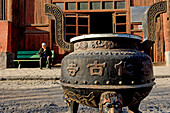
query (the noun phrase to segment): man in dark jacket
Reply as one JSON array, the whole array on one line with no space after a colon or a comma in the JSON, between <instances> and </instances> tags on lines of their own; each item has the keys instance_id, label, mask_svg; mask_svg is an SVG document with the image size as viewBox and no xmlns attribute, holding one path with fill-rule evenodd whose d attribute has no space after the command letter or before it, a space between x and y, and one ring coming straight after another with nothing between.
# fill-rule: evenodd
<instances>
[{"instance_id":1,"label":"man in dark jacket","mask_svg":"<svg viewBox=\"0 0 170 113\"><path fill-rule=\"evenodd\" d=\"M45 43L42 43L42 48L40 48L39 53L38 53L40 57L40 69L42 69L44 62L46 64L47 61L48 67L49 68L51 69L50 62L51 64L51 58L52 54L50 49L51 48L47 47Z\"/></svg>"}]
</instances>

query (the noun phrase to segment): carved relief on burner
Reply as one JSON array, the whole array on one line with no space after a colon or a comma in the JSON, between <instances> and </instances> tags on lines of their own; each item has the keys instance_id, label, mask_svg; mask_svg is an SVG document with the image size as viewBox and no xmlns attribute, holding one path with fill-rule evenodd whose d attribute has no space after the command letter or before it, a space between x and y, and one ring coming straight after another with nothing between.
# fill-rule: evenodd
<instances>
[{"instance_id":1,"label":"carved relief on burner","mask_svg":"<svg viewBox=\"0 0 170 113\"><path fill-rule=\"evenodd\" d=\"M121 76L122 76L123 65L122 67L123 62L122 61L120 63L116 64L115 65L115 69L119 70L118 71L118 75Z\"/></svg>"},{"instance_id":2,"label":"carved relief on burner","mask_svg":"<svg viewBox=\"0 0 170 113\"><path fill-rule=\"evenodd\" d=\"M86 50L88 47L88 43L84 41L85 42L79 42L75 44L74 45L74 50Z\"/></svg>"},{"instance_id":3,"label":"carved relief on burner","mask_svg":"<svg viewBox=\"0 0 170 113\"><path fill-rule=\"evenodd\" d=\"M98 48L111 49L115 47L117 47L117 43L115 43L112 41L107 41L99 40L95 40L97 41L92 41L91 44L92 48Z\"/></svg>"},{"instance_id":4,"label":"carved relief on burner","mask_svg":"<svg viewBox=\"0 0 170 113\"><path fill-rule=\"evenodd\" d=\"M151 66L150 68L151 62L149 61L142 61L142 66L144 67L141 68L141 72L142 71L144 75L149 75L151 71Z\"/></svg>"},{"instance_id":5,"label":"carved relief on burner","mask_svg":"<svg viewBox=\"0 0 170 113\"><path fill-rule=\"evenodd\" d=\"M78 71L79 69L79 67L77 67L77 64L72 63L71 62L67 68L67 70L70 76L74 77Z\"/></svg>"},{"instance_id":6,"label":"carved relief on burner","mask_svg":"<svg viewBox=\"0 0 170 113\"><path fill-rule=\"evenodd\" d=\"M133 65L132 64L128 64L127 62L120 61L120 63L116 64L115 65L115 69L117 69L119 77L120 76L122 76L124 74L129 75L133 75Z\"/></svg>"},{"instance_id":7,"label":"carved relief on burner","mask_svg":"<svg viewBox=\"0 0 170 113\"><path fill-rule=\"evenodd\" d=\"M93 107L97 107L97 103L96 102L94 93L92 92L88 95L86 96L77 94L73 92L66 89L64 92L64 99L67 103L68 106L70 106L71 101L76 101L78 103L89 106Z\"/></svg>"},{"instance_id":8,"label":"carved relief on burner","mask_svg":"<svg viewBox=\"0 0 170 113\"><path fill-rule=\"evenodd\" d=\"M94 61L94 64L88 64L87 67L90 68L90 72L91 76L97 75L102 76L103 74L104 68L106 67L106 63L98 64L98 62L96 61Z\"/></svg>"},{"instance_id":9,"label":"carved relief on burner","mask_svg":"<svg viewBox=\"0 0 170 113\"><path fill-rule=\"evenodd\" d=\"M102 51L98 50L100 51L89 51L75 52L69 54L72 55L108 55L106 56L111 55L140 55L142 54L138 52L124 51L120 52L116 51Z\"/></svg>"},{"instance_id":10,"label":"carved relief on burner","mask_svg":"<svg viewBox=\"0 0 170 113\"><path fill-rule=\"evenodd\" d=\"M74 50L80 50L93 49L97 48L104 49L112 49L118 46L118 44L112 41L97 40L93 41L86 41L78 42L74 44Z\"/></svg>"},{"instance_id":11,"label":"carved relief on burner","mask_svg":"<svg viewBox=\"0 0 170 113\"><path fill-rule=\"evenodd\" d=\"M149 95L151 89L149 88L145 89L144 89L134 93L133 99L132 103L135 104L139 103L139 102L145 98L145 97Z\"/></svg>"},{"instance_id":12,"label":"carved relief on burner","mask_svg":"<svg viewBox=\"0 0 170 113\"><path fill-rule=\"evenodd\" d=\"M133 65L131 64L125 64L124 73L128 75L133 75Z\"/></svg>"}]
</instances>

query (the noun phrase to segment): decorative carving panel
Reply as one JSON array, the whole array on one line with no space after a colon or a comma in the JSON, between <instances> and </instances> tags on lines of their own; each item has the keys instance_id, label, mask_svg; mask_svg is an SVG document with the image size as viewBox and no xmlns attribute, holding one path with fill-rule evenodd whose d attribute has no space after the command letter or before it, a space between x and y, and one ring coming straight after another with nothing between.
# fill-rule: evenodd
<instances>
[{"instance_id":1,"label":"decorative carving panel","mask_svg":"<svg viewBox=\"0 0 170 113\"><path fill-rule=\"evenodd\" d=\"M143 21L142 25L143 23L144 32L143 30L144 34L144 40L149 40L154 42L155 40L155 26L156 16L162 13L165 13L167 10L167 2L165 1L160 2L156 3L150 7L147 11L147 12L144 13Z\"/></svg>"},{"instance_id":2,"label":"decorative carving panel","mask_svg":"<svg viewBox=\"0 0 170 113\"><path fill-rule=\"evenodd\" d=\"M51 15L54 16L55 20L55 38L56 42L58 45L60 47L66 51L73 51L73 45L68 43L64 41L65 34L64 27L64 16L62 11L57 5L51 4L45 4L45 12L47 15Z\"/></svg>"},{"instance_id":3,"label":"decorative carving panel","mask_svg":"<svg viewBox=\"0 0 170 113\"><path fill-rule=\"evenodd\" d=\"M96 40L94 41L84 41L78 42L74 44L74 50L79 50L94 49L111 49L119 47L118 46L117 42L110 41Z\"/></svg>"}]
</instances>

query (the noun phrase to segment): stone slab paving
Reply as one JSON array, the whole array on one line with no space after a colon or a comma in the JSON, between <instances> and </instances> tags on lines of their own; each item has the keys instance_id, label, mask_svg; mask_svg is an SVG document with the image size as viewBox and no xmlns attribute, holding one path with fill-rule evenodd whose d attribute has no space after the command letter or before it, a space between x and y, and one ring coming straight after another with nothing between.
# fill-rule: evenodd
<instances>
[{"instance_id":1,"label":"stone slab paving","mask_svg":"<svg viewBox=\"0 0 170 113\"><path fill-rule=\"evenodd\" d=\"M0 80L18 80L23 79L28 80L43 79L59 79L60 75L61 75L61 71L60 67L54 67L56 68L49 69L43 68L42 70L38 68L20 68L22 69L14 68L0 69Z\"/></svg>"},{"instance_id":2,"label":"stone slab paving","mask_svg":"<svg viewBox=\"0 0 170 113\"><path fill-rule=\"evenodd\" d=\"M14 68L0 69L0 80L19 80L23 79L28 80L47 79L47 80L50 79L52 80L59 79L60 75L61 75L61 71L60 67L52 67L52 69L48 69L44 68L41 70L38 68L20 68L22 69ZM154 74L156 78L159 78L170 77L170 67L166 66L154 66L153 68L154 70Z\"/></svg>"},{"instance_id":3,"label":"stone slab paving","mask_svg":"<svg viewBox=\"0 0 170 113\"><path fill-rule=\"evenodd\" d=\"M154 75L157 77L163 77L161 78L166 77L170 77L170 66L155 66L153 67Z\"/></svg>"},{"instance_id":4,"label":"stone slab paving","mask_svg":"<svg viewBox=\"0 0 170 113\"><path fill-rule=\"evenodd\" d=\"M58 67L54 67L50 70L51 69L45 69L41 70L38 68L26 68L18 69L16 68L0 69L0 80L7 80L5 81L0 81L0 113L56 113L56 112L60 113L64 113L68 111L68 109L66 105L63 101L63 94L62 89L59 83L60 82L55 80L60 78L61 73L61 69ZM153 89L149 96L141 102L140 109L143 113L170 113L170 67L164 66L155 66L153 67L154 71L154 74L156 78L156 84ZM91 108L84 106L81 105L78 113L98 113L98 109L94 108ZM124 108L124 113L127 113L128 108Z\"/></svg>"},{"instance_id":5,"label":"stone slab paving","mask_svg":"<svg viewBox=\"0 0 170 113\"><path fill-rule=\"evenodd\" d=\"M12 80L9 80L5 81L0 81L0 113L65 113L68 111L68 107L66 105L63 100L63 91L59 83L59 80L18 80L10 81ZM149 96L142 101L140 105L140 111L143 113L170 113L170 78L157 78L155 82L157 83L154 87ZM80 105L78 112L79 113L98 113L98 109L96 108L92 108L85 106ZM123 113L127 113L128 109L126 106L124 109L123 107Z\"/></svg>"}]
</instances>

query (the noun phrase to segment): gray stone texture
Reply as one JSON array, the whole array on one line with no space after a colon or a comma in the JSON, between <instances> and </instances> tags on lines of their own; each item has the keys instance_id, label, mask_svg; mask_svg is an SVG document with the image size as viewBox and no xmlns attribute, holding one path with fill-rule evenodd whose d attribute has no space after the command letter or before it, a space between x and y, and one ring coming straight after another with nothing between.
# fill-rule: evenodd
<instances>
[{"instance_id":1,"label":"gray stone texture","mask_svg":"<svg viewBox=\"0 0 170 113\"><path fill-rule=\"evenodd\" d=\"M59 83L61 83L59 81L51 80L46 81L42 80L19 80L15 81L0 81L0 109L0 113L65 113L69 110L66 104L63 99L63 91ZM170 113L170 78L159 78L155 80L156 84L151 92L148 97L145 98L141 103L139 108L142 113ZM100 111L96 108L93 108L81 105L80 106L78 110L78 113L97 113ZM128 108L126 107L124 108L123 109L123 113L128 113Z\"/></svg>"},{"instance_id":2,"label":"gray stone texture","mask_svg":"<svg viewBox=\"0 0 170 113\"><path fill-rule=\"evenodd\" d=\"M59 78L61 74L61 72L60 67L52 67L52 70L43 68L41 71L39 68L24 68L20 69L14 68L0 69L0 104L0 113L55 113L53 112L60 113L66 113L68 110L68 108L64 102L63 97L63 91L60 85L60 84L59 80L54 80ZM139 108L142 113L170 113L170 67L168 66L154 66L153 68L156 79L155 81L156 83L148 97L144 99L141 103ZM79 113L97 113L99 112L97 108L91 108L86 106L80 105L78 112ZM123 109L123 113L128 113L128 108L126 107L124 108ZM51 79L52 80L47 80L47 79Z\"/></svg>"}]
</instances>

